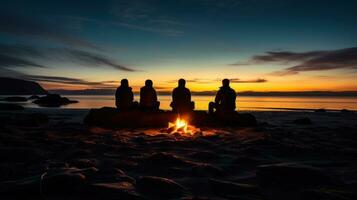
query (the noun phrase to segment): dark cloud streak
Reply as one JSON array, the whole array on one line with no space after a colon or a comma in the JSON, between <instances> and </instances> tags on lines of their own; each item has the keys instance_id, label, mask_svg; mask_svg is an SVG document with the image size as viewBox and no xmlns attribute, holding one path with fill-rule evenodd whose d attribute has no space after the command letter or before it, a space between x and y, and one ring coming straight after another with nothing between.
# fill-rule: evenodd
<instances>
[{"instance_id":1,"label":"dark cloud streak","mask_svg":"<svg viewBox=\"0 0 357 200\"><path fill-rule=\"evenodd\" d=\"M44 67L44 66L28 60L30 58L35 58L38 60L49 60L58 59L62 61L70 61L88 66L108 66L118 70L132 72L136 71L136 70L122 65L111 59L103 55L87 51L70 48L45 48L35 47L23 45L10 45L0 44L0 67L18 66L25 67Z\"/></svg>"},{"instance_id":2,"label":"dark cloud streak","mask_svg":"<svg viewBox=\"0 0 357 200\"><path fill-rule=\"evenodd\" d=\"M36 37L40 39L45 39L62 43L71 46L77 46L94 49L98 49L98 47L90 42L81 38L72 36L62 29L59 24L50 24L45 22L45 21L33 18L30 16L25 17L25 16L16 15L10 14L0 13L0 33L5 33L10 35L21 36L25 36Z\"/></svg>"},{"instance_id":3,"label":"dark cloud streak","mask_svg":"<svg viewBox=\"0 0 357 200\"><path fill-rule=\"evenodd\" d=\"M289 75L293 75L297 74L301 72L312 71L322 71L340 69L348 69L357 70L357 47L353 47L351 48L339 49L335 50L323 51L312 51L299 53L295 52L282 51L276 52L268 52L264 55L258 55L253 57L252 60L253 63L263 63L272 62L284 64L295 63L299 63L280 71L276 71L271 73L273 75L282 76Z\"/></svg>"}]
</instances>

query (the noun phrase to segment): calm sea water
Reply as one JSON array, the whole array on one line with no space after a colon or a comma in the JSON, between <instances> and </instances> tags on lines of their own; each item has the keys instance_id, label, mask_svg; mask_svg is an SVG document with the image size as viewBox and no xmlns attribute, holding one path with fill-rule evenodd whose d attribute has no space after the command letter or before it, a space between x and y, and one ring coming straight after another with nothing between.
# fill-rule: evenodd
<instances>
[{"instance_id":1,"label":"calm sea water","mask_svg":"<svg viewBox=\"0 0 357 200\"><path fill-rule=\"evenodd\" d=\"M305 110L314 109L319 109L321 108L335 110L348 109L357 111L357 97L275 97L263 97L241 96L237 96L237 104L238 110L297 110L301 109ZM66 95L66 97L79 101L79 103L66 105L60 108L77 109L99 108L105 106L114 107L115 105L113 96L88 96L90 95L84 96ZM214 99L214 96L193 96L192 98L195 103L196 110L208 110L208 103ZM160 95L158 98L161 103L160 108L166 110L170 109L169 105L171 101L171 96L167 95ZM21 103L26 107L39 107L31 102ZM135 95L135 100L139 100L139 96Z\"/></svg>"}]
</instances>

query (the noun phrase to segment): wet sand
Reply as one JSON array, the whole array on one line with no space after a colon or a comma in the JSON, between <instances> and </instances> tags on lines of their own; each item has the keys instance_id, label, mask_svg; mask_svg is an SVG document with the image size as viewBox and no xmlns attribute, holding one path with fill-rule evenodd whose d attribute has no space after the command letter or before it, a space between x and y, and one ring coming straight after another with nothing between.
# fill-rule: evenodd
<instances>
[{"instance_id":1,"label":"wet sand","mask_svg":"<svg viewBox=\"0 0 357 200\"><path fill-rule=\"evenodd\" d=\"M357 114L352 112L253 112L259 123L258 127L244 128L212 128L198 127L209 135L198 137L182 137L164 134L160 129L126 129L114 130L84 126L81 121L89 110L27 109L23 111L0 111L0 196L4 199L34 198L53 199L267 199L356 199L357 173Z\"/></svg>"}]
</instances>

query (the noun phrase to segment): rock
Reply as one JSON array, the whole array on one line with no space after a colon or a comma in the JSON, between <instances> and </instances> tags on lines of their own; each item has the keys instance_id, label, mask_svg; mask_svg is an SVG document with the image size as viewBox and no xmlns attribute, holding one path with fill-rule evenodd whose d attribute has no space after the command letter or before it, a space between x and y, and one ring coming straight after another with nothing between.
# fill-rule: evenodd
<instances>
[{"instance_id":1,"label":"rock","mask_svg":"<svg viewBox=\"0 0 357 200\"><path fill-rule=\"evenodd\" d=\"M312 123L311 119L306 117L302 118L296 119L292 122L299 125L311 125Z\"/></svg>"},{"instance_id":2,"label":"rock","mask_svg":"<svg viewBox=\"0 0 357 200\"><path fill-rule=\"evenodd\" d=\"M12 102L26 102L27 100L28 99L24 97L14 96L12 97L7 97L3 99L3 101Z\"/></svg>"},{"instance_id":3,"label":"rock","mask_svg":"<svg viewBox=\"0 0 357 200\"><path fill-rule=\"evenodd\" d=\"M30 100L39 99L40 97L36 95L33 95L29 97L28 100Z\"/></svg>"},{"instance_id":4,"label":"rock","mask_svg":"<svg viewBox=\"0 0 357 200\"><path fill-rule=\"evenodd\" d=\"M338 189L309 189L301 192L301 199L308 200L350 200L355 199L357 198L357 194L355 193L351 193L346 191L342 191Z\"/></svg>"},{"instance_id":5,"label":"rock","mask_svg":"<svg viewBox=\"0 0 357 200\"><path fill-rule=\"evenodd\" d=\"M49 107L58 107L60 106L69 104L74 103L78 103L78 101L73 100L69 100L69 99L65 97L61 97L60 95L56 94L49 94L43 97L42 97L32 102L34 103L40 105L38 106Z\"/></svg>"},{"instance_id":6,"label":"rock","mask_svg":"<svg viewBox=\"0 0 357 200\"><path fill-rule=\"evenodd\" d=\"M214 193L218 195L223 196L229 197L239 195L239 196L247 194L258 194L260 193L258 187L253 185L238 183L214 179L209 179L210 188L211 188Z\"/></svg>"},{"instance_id":7,"label":"rock","mask_svg":"<svg viewBox=\"0 0 357 200\"><path fill-rule=\"evenodd\" d=\"M65 173L61 173L52 175L46 175L43 180L42 183L42 189L44 194L51 195L56 195L65 196L69 194L75 194L80 195L80 192L84 190L86 177L82 174L81 173L77 173L63 172Z\"/></svg>"},{"instance_id":8,"label":"rock","mask_svg":"<svg viewBox=\"0 0 357 200\"><path fill-rule=\"evenodd\" d=\"M48 93L37 83L32 81L27 81L19 79L0 77L0 95L23 95L44 94Z\"/></svg>"},{"instance_id":9,"label":"rock","mask_svg":"<svg viewBox=\"0 0 357 200\"><path fill-rule=\"evenodd\" d=\"M96 183L91 185L87 194L88 196L89 193L91 198L95 197L99 197L99 199L130 199L128 200L144 199L144 198L137 194L134 189L132 183L126 182L120 182L118 183Z\"/></svg>"},{"instance_id":10,"label":"rock","mask_svg":"<svg viewBox=\"0 0 357 200\"><path fill-rule=\"evenodd\" d=\"M186 189L182 186L174 181L166 178L150 176L144 176L137 179L136 187L139 192L151 197L167 199L170 198L180 197L182 196L186 193Z\"/></svg>"},{"instance_id":11,"label":"rock","mask_svg":"<svg viewBox=\"0 0 357 200\"><path fill-rule=\"evenodd\" d=\"M259 182L259 185L263 187L266 185L270 185L275 184L283 187L287 186L287 187L291 186L296 187L306 187L310 186L323 185L331 183L331 178L324 173L321 169L309 166L292 163L282 163L278 164L264 165L259 166L256 174Z\"/></svg>"},{"instance_id":12,"label":"rock","mask_svg":"<svg viewBox=\"0 0 357 200\"><path fill-rule=\"evenodd\" d=\"M347 109L343 109L339 112L344 113L351 113L353 112Z\"/></svg>"},{"instance_id":13,"label":"rock","mask_svg":"<svg viewBox=\"0 0 357 200\"><path fill-rule=\"evenodd\" d=\"M177 114L170 111L146 112L142 112L138 110L135 110L127 112L119 112L117 108L104 107L99 109L91 109L87 116L84 118L84 123L91 126L98 126L106 128L119 128L160 127L167 127L168 122L172 122L176 120ZM256 126L257 122L256 118L252 114L246 113L240 113L236 112L225 115L220 116L216 115L210 115L204 111L195 111L190 114L190 125L213 127L211 126L222 126L243 127Z\"/></svg>"},{"instance_id":14,"label":"rock","mask_svg":"<svg viewBox=\"0 0 357 200\"><path fill-rule=\"evenodd\" d=\"M160 153L155 153L142 160L142 165L147 166L158 167L162 166L171 167L169 166L180 167L191 166L195 164L185 160L182 158L172 154L164 152L158 152Z\"/></svg>"},{"instance_id":15,"label":"rock","mask_svg":"<svg viewBox=\"0 0 357 200\"><path fill-rule=\"evenodd\" d=\"M17 199L21 197L27 199L30 197L33 198L46 196L47 197L55 197L76 196L74 195L80 196L85 189L85 176L79 173L63 172L51 172L19 180L3 182L0 186L0 196L4 197L10 197L13 199Z\"/></svg>"},{"instance_id":16,"label":"rock","mask_svg":"<svg viewBox=\"0 0 357 200\"><path fill-rule=\"evenodd\" d=\"M225 174L225 172L221 169L210 164L198 164L198 165L193 167L191 170L192 177L193 176L200 177L213 177L224 176Z\"/></svg>"},{"instance_id":17,"label":"rock","mask_svg":"<svg viewBox=\"0 0 357 200\"><path fill-rule=\"evenodd\" d=\"M0 103L0 111L13 111L20 110L24 110L24 107L20 105L8 103Z\"/></svg>"}]
</instances>

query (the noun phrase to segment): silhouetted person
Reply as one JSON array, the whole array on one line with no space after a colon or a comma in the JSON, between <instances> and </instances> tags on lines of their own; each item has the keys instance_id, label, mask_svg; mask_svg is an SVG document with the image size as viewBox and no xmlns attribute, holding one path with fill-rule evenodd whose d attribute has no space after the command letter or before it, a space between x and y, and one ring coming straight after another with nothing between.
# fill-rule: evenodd
<instances>
[{"instance_id":1,"label":"silhouetted person","mask_svg":"<svg viewBox=\"0 0 357 200\"><path fill-rule=\"evenodd\" d=\"M123 79L121 80L121 84L117 89L115 94L116 102L116 107L120 110L129 110L134 108L137 106L137 102L133 102L133 95L132 88L130 87L127 79Z\"/></svg>"},{"instance_id":2,"label":"silhouetted person","mask_svg":"<svg viewBox=\"0 0 357 200\"><path fill-rule=\"evenodd\" d=\"M172 108L174 112L183 113L192 111L194 108L194 102L191 101L191 95L190 90L185 87L186 82L184 79L180 79L178 82L178 87L177 87L173 90L172 97L172 101L170 105Z\"/></svg>"},{"instance_id":3,"label":"silhouetted person","mask_svg":"<svg viewBox=\"0 0 357 200\"><path fill-rule=\"evenodd\" d=\"M140 109L144 111L155 111L159 109L160 103L161 102L157 101L157 95L155 90L153 87L153 82L150 80L146 80L145 82L145 86L140 89Z\"/></svg>"},{"instance_id":4,"label":"silhouetted person","mask_svg":"<svg viewBox=\"0 0 357 200\"><path fill-rule=\"evenodd\" d=\"M223 113L234 112L234 111L236 107L235 103L236 101L236 93L229 85L230 81L228 79L224 79L223 81L222 79L222 86L217 93L215 98L215 102L210 102L209 105L209 113L213 113L215 108L218 113Z\"/></svg>"}]
</instances>

